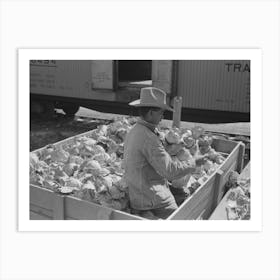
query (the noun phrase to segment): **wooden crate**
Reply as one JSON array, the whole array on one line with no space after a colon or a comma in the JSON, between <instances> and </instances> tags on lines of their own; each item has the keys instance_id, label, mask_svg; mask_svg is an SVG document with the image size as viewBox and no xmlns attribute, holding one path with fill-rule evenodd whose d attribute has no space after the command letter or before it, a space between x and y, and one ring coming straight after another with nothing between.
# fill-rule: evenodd
<instances>
[{"instance_id":1,"label":"wooden crate","mask_svg":"<svg viewBox=\"0 0 280 280\"><path fill-rule=\"evenodd\" d=\"M229 175L231 171L235 170L241 172L243 165L243 160L245 148L243 142L237 142L220 139L214 139L213 144L214 149L219 152L228 154L227 158L219 168L209 177L207 181L196 190L173 214L168 217L168 220L185 220L208 219L220 201L224 192L224 187ZM61 219L94 220L98 219L115 220L144 220L141 217L105 207L97 204L79 199L71 196L67 196L55 193L53 191L36 186L30 184L30 219ZM93 131L90 131L61 141L54 144L56 147L68 145L72 143L76 137L87 136L91 135ZM33 152L39 152L45 148L41 148Z\"/></svg>"},{"instance_id":2,"label":"wooden crate","mask_svg":"<svg viewBox=\"0 0 280 280\"><path fill-rule=\"evenodd\" d=\"M59 194L47 189L38 186L30 185L30 219L33 220L142 220L142 218L125 212L116 210L109 208L87 201L76 198L72 196L63 195Z\"/></svg>"},{"instance_id":3,"label":"wooden crate","mask_svg":"<svg viewBox=\"0 0 280 280\"><path fill-rule=\"evenodd\" d=\"M227 220L227 213L226 209L228 205L227 199L230 194L232 190L230 188L221 200L217 206L214 210L209 218L209 220ZM239 174L239 179L246 179L250 178L251 165L250 161L242 171L240 175Z\"/></svg>"},{"instance_id":4,"label":"wooden crate","mask_svg":"<svg viewBox=\"0 0 280 280\"><path fill-rule=\"evenodd\" d=\"M220 167L209 177L207 181L198 188L195 193L182 203L178 209L168 217L168 220L187 220L204 219L208 219L213 211L216 207L222 198L224 191L225 184L231 171L236 171L240 172L243 167L243 160L245 149L245 145L241 142L237 142L219 139L214 139L213 143L213 147L215 150L228 155L226 159Z\"/></svg>"}]
</instances>

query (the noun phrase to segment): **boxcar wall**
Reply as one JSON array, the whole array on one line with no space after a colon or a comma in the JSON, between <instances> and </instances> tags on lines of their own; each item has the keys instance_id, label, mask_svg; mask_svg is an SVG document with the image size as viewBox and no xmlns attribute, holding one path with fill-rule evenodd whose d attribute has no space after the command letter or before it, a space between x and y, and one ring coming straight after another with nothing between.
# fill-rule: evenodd
<instances>
[{"instance_id":1,"label":"boxcar wall","mask_svg":"<svg viewBox=\"0 0 280 280\"><path fill-rule=\"evenodd\" d=\"M30 84L31 104L41 103L41 113L46 109L61 108L70 113L76 112L80 106L104 112L134 115L138 113L127 104L138 98L141 87L150 86L156 86L165 90L171 103L173 98L178 95L183 97L182 120L189 121L214 122L243 121L250 121L250 60L182 60L178 61L158 60L128 61L106 60L30 60ZM172 119L170 114L166 117Z\"/></svg>"},{"instance_id":2,"label":"boxcar wall","mask_svg":"<svg viewBox=\"0 0 280 280\"><path fill-rule=\"evenodd\" d=\"M250 60L221 60L217 61L213 60L178 61L176 95L183 96L182 108L183 107L182 113L186 118L197 117L201 114L201 118L207 120L208 117L222 121L250 121Z\"/></svg>"}]
</instances>

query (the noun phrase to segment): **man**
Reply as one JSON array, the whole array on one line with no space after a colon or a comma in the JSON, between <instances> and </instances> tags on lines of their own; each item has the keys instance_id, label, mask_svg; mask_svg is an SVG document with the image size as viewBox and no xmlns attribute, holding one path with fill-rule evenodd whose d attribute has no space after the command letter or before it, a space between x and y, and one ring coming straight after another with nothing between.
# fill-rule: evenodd
<instances>
[{"instance_id":1,"label":"man","mask_svg":"<svg viewBox=\"0 0 280 280\"><path fill-rule=\"evenodd\" d=\"M189 164L173 161L163 146L157 133L157 126L163 117L165 110L173 111L173 109L166 104L166 93L159 89L152 87L142 88L140 94L140 99L128 104L132 106L138 107L140 118L130 131L126 137L124 145L124 167L125 171L124 178L128 186L129 193L130 205L134 213L144 217L156 217L165 219L178 208L174 198L168 186L168 182L182 177L194 171L196 164L203 164L204 160L203 158L198 159Z\"/></svg>"}]
</instances>

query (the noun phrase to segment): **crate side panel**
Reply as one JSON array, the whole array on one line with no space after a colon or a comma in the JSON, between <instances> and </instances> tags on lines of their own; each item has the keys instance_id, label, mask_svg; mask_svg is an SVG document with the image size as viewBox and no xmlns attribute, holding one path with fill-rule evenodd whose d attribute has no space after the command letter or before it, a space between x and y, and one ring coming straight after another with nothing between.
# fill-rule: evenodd
<instances>
[{"instance_id":1,"label":"crate side panel","mask_svg":"<svg viewBox=\"0 0 280 280\"><path fill-rule=\"evenodd\" d=\"M207 211L205 212L211 211L214 191L215 176L213 176L201 186L201 187L197 189L197 191L178 208L168 219L174 220L178 220L195 219L203 212L201 211Z\"/></svg>"},{"instance_id":2,"label":"crate side panel","mask_svg":"<svg viewBox=\"0 0 280 280\"><path fill-rule=\"evenodd\" d=\"M65 219L91 220L110 220L113 209L110 209L97 204L82 200L70 196L65 198L65 206L64 211Z\"/></svg>"},{"instance_id":3,"label":"crate side panel","mask_svg":"<svg viewBox=\"0 0 280 280\"><path fill-rule=\"evenodd\" d=\"M220 202L225 192L226 183L228 180L229 176L231 173L231 172L236 170L237 166L237 161L233 162L231 166L229 166L229 167L221 176L220 182L218 187L219 189L219 191L217 199L217 205Z\"/></svg>"},{"instance_id":4,"label":"crate side panel","mask_svg":"<svg viewBox=\"0 0 280 280\"><path fill-rule=\"evenodd\" d=\"M147 220L143 218L138 216L127 213L120 211L115 210L112 212L111 219L114 220Z\"/></svg>"},{"instance_id":5,"label":"crate side panel","mask_svg":"<svg viewBox=\"0 0 280 280\"><path fill-rule=\"evenodd\" d=\"M221 165L219 169L220 169L224 172L226 172L233 164L237 165L238 158L239 154L239 147L236 147L230 155L229 153L229 155L226 159Z\"/></svg>"},{"instance_id":6,"label":"crate side panel","mask_svg":"<svg viewBox=\"0 0 280 280\"><path fill-rule=\"evenodd\" d=\"M50 219L53 219L53 211L52 209L48 209L43 207L39 205L30 204L30 212L37 213L37 214L42 216L47 217Z\"/></svg>"},{"instance_id":7,"label":"crate side panel","mask_svg":"<svg viewBox=\"0 0 280 280\"><path fill-rule=\"evenodd\" d=\"M56 195L53 191L39 187L40 186L30 185L30 204L41 207L45 209L52 210L53 208L53 204L55 194Z\"/></svg>"},{"instance_id":8,"label":"crate side panel","mask_svg":"<svg viewBox=\"0 0 280 280\"><path fill-rule=\"evenodd\" d=\"M35 212L31 211L30 212L30 218L28 219L33 220L51 220L53 219L49 216L46 216L40 213Z\"/></svg>"}]
</instances>

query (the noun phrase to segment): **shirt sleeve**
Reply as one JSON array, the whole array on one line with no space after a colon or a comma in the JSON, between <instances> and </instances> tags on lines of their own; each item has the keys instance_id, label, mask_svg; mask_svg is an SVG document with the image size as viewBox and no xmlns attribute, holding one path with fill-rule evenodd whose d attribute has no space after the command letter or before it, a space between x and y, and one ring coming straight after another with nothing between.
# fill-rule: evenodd
<instances>
[{"instance_id":1,"label":"shirt sleeve","mask_svg":"<svg viewBox=\"0 0 280 280\"><path fill-rule=\"evenodd\" d=\"M195 166L184 162L179 162L173 161L169 154L166 151L164 147L160 141L157 136L149 135L146 139L143 148L143 153L146 159L157 172L163 177L170 181L181 178L182 177L195 171Z\"/></svg>"}]
</instances>

